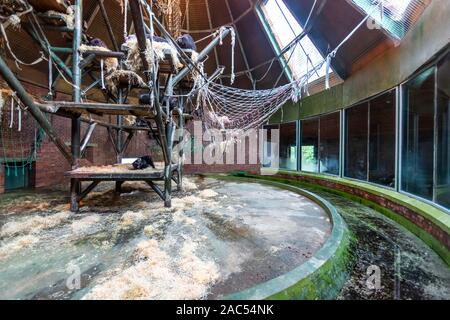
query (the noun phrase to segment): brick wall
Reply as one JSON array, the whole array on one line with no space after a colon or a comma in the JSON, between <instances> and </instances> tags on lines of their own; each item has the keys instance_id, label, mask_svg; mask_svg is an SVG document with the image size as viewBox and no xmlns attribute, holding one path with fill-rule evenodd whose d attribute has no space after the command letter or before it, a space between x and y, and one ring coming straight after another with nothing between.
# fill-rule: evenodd
<instances>
[{"instance_id":1,"label":"brick wall","mask_svg":"<svg viewBox=\"0 0 450 320\"><path fill-rule=\"evenodd\" d=\"M2 168L0 168L0 194L4 193L4 169Z\"/></svg>"},{"instance_id":2,"label":"brick wall","mask_svg":"<svg viewBox=\"0 0 450 320\"><path fill-rule=\"evenodd\" d=\"M70 180L64 177L64 173L71 169L69 164L49 138L46 136L38 152L34 168L35 187L48 187L60 184L68 184ZM82 160L82 165L106 165L116 163L116 156L113 150L106 127L97 126L91 139L88 146L89 150L89 158ZM155 161L163 161L161 150L154 140L150 140L147 132L137 132L133 138L128 147L124 157L133 158L151 154ZM200 165L185 165L185 172L188 174L203 173L222 173L236 171L245 171L253 173L259 173L259 165L208 165L204 164ZM49 120L56 130L58 134L65 144L70 148L71 120L66 118L53 115L48 115ZM37 97L41 97L47 95L47 89L27 84L23 84L28 92ZM115 116L106 116L102 117L94 116L94 118L113 123L117 122ZM57 94L54 100L63 101L70 101L72 97L62 94ZM4 192L4 173L0 169L0 193ZM88 127L86 123L82 123L82 128L81 137L83 137ZM124 141L128 135L124 132ZM246 158L248 158L248 147L247 150Z\"/></svg>"}]
</instances>

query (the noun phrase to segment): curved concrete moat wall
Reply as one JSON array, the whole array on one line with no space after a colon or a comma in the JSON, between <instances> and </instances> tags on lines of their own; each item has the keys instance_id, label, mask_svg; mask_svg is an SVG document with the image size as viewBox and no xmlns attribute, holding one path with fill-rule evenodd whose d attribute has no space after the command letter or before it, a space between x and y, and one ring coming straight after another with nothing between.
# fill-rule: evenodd
<instances>
[{"instance_id":1,"label":"curved concrete moat wall","mask_svg":"<svg viewBox=\"0 0 450 320\"><path fill-rule=\"evenodd\" d=\"M306 186L332 192L363 204L378 211L403 226L417 236L436 252L449 266L450 264L450 215L443 211L422 201L394 191L357 181L325 175L286 171L278 171L276 174L262 177L265 179L287 183L294 181Z\"/></svg>"},{"instance_id":2,"label":"curved concrete moat wall","mask_svg":"<svg viewBox=\"0 0 450 320\"><path fill-rule=\"evenodd\" d=\"M324 199L308 191L281 183L261 180L256 180L241 178L240 180L256 182L273 186L297 193L310 199L318 204L326 211L329 216L333 226L331 234L322 248L318 251L306 262L289 272L266 282L262 283L243 291L223 297L226 299L237 300L246 300L279 299L283 300L302 299L314 300L321 299L332 299L336 298L347 279L347 265L349 262L348 249L350 242L350 235L345 223L334 207ZM217 178L229 180L236 179L232 177L216 176Z\"/></svg>"}]
</instances>

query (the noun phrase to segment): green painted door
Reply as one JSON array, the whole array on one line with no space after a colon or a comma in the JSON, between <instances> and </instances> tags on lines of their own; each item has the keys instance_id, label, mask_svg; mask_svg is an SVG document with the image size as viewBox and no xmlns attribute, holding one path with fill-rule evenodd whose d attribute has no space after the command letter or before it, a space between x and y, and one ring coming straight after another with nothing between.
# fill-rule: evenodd
<instances>
[{"instance_id":1,"label":"green painted door","mask_svg":"<svg viewBox=\"0 0 450 320\"><path fill-rule=\"evenodd\" d=\"M27 166L21 167L21 166L16 168L14 163L8 163L8 168L6 165L4 168L5 178L4 176L5 182L5 190L11 190L18 189L27 188L31 186L31 182L32 164L25 165Z\"/></svg>"}]
</instances>

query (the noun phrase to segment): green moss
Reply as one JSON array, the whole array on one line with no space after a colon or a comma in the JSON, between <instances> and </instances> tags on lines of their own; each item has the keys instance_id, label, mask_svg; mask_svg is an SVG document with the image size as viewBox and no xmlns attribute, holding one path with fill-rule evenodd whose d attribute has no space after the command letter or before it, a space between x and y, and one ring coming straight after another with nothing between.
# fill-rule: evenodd
<instances>
[{"instance_id":1,"label":"green moss","mask_svg":"<svg viewBox=\"0 0 450 320\"><path fill-rule=\"evenodd\" d=\"M309 276L301 280L294 285L282 291L267 298L269 300L292 300L296 299L307 300L330 300L336 298L344 284L348 276L347 269L350 261L349 246L351 238L347 229L338 248L332 258L328 260L325 264Z\"/></svg>"}]
</instances>

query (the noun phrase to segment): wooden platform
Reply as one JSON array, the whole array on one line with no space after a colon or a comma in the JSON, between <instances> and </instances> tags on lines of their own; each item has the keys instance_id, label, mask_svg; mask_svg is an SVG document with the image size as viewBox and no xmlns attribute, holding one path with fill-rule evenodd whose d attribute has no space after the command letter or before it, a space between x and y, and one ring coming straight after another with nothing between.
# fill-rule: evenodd
<instances>
[{"instance_id":1,"label":"wooden platform","mask_svg":"<svg viewBox=\"0 0 450 320\"><path fill-rule=\"evenodd\" d=\"M155 181L164 179L164 169L162 164L156 164L156 169L150 168L142 170L135 170L131 165L125 164L127 165L98 166L86 167L82 167L65 173L65 176L82 181L93 181L97 180L102 181L140 181L151 180ZM171 172L178 170L178 165L171 165Z\"/></svg>"}]
</instances>

